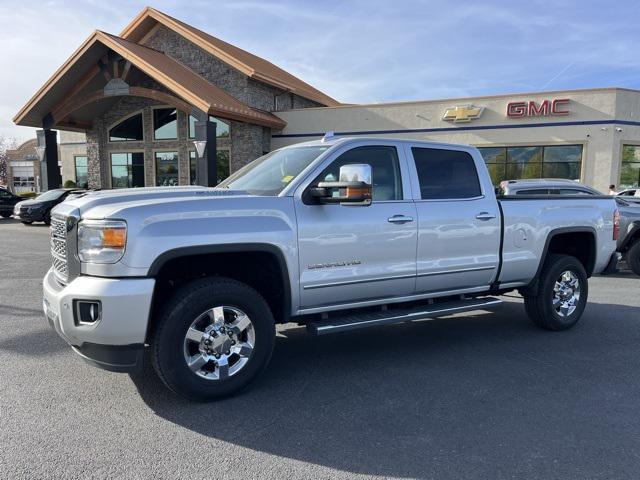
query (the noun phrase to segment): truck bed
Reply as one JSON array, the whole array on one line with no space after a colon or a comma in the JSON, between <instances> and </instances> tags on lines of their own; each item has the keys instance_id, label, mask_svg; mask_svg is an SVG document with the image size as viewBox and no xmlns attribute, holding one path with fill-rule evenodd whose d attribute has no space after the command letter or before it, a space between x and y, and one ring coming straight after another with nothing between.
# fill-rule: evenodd
<instances>
[{"instance_id":1,"label":"truck bed","mask_svg":"<svg viewBox=\"0 0 640 480\"><path fill-rule=\"evenodd\" d=\"M503 217L503 240L501 248L501 262L498 277L501 286L508 287L526 285L535 277L553 236L573 232L582 232L595 235L595 259L592 271L587 273L600 273L607 265L611 253L615 248L613 237L613 228L614 214L617 206L614 199L609 196L573 195L515 195L497 197ZM585 244L572 245L577 250L592 248L585 239Z\"/></svg>"}]
</instances>

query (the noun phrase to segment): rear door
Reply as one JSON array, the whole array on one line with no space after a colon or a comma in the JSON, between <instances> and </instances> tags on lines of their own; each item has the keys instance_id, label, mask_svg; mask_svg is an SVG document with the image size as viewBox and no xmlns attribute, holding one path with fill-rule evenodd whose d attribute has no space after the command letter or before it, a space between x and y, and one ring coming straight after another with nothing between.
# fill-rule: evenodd
<instances>
[{"instance_id":1,"label":"rear door","mask_svg":"<svg viewBox=\"0 0 640 480\"><path fill-rule=\"evenodd\" d=\"M500 212L488 174L478 175L479 168L485 168L479 159L471 155L471 151L415 145L407 147L410 167L414 169L412 180L418 220L418 237L416 293L443 292L461 289L473 289L490 285L497 272L501 231Z\"/></svg>"}]
</instances>

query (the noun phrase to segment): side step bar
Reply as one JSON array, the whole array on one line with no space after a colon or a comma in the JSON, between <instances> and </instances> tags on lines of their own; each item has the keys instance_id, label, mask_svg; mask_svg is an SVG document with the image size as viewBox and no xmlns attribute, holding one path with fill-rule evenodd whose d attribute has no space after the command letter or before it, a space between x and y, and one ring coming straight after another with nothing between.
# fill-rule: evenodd
<instances>
[{"instance_id":1,"label":"side step bar","mask_svg":"<svg viewBox=\"0 0 640 480\"><path fill-rule=\"evenodd\" d=\"M316 335L347 331L362 328L392 324L427 318L439 317L461 312L476 310L493 307L503 303L500 299L493 297L484 297L482 298L465 299L450 301L445 301L428 305L423 304L416 307L387 310L357 314L353 313L307 323L307 329L311 334Z\"/></svg>"}]
</instances>

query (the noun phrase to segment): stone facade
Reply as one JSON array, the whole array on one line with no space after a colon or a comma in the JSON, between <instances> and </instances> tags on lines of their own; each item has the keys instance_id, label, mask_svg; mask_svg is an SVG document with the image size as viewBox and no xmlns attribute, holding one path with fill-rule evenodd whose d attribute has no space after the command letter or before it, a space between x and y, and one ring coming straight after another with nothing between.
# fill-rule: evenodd
<instances>
[{"instance_id":1,"label":"stone facade","mask_svg":"<svg viewBox=\"0 0 640 480\"><path fill-rule=\"evenodd\" d=\"M167 106L150 99L123 95L108 110L93 119L92 128L86 132L86 143L80 144L76 140L65 144L62 151L63 171L63 181L75 179L75 169L74 156L84 154L88 156L88 183L91 188L111 188L111 154L121 152L144 152L144 186L156 186L155 154L162 151L178 152L179 185L190 184L190 151L195 150L192 139L188 137L189 112L177 111L178 138L173 140L154 140L153 109ZM165 53L250 107L269 112L298 108L316 107L322 105L292 93L250 78L164 26L159 26L143 41L146 46ZM235 171L271 149L271 129L263 126L220 118L229 124L229 136L217 138L217 150L229 150L230 172ZM142 112L144 140L109 142L109 130L126 118ZM134 85L168 93L172 93L148 77Z\"/></svg>"},{"instance_id":2,"label":"stone facade","mask_svg":"<svg viewBox=\"0 0 640 480\"><path fill-rule=\"evenodd\" d=\"M269 112L294 108L305 108L323 106L315 102L250 78L222 61L212 56L204 50L173 31L163 26L159 26L146 40L144 44L149 47L162 52L187 66L193 71L244 103L251 107Z\"/></svg>"}]
</instances>

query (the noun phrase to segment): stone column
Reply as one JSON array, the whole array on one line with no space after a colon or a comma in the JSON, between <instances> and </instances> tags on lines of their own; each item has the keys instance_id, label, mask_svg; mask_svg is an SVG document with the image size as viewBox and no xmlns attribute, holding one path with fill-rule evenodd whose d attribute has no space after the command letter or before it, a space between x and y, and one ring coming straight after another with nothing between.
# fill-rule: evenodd
<instances>
[{"instance_id":1,"label":"stone column","mask_svg":"<svg viewBox=\"0 0 640 480\"><path fill-rule=\"evenodd\" d=\"M110 187L110 170L109 161L104 143L104 128L103 121L99 119L95 119L91 130L86 131L86 140L88 164L88 188L105 189Z\"/></svg>"}]
</instances>

